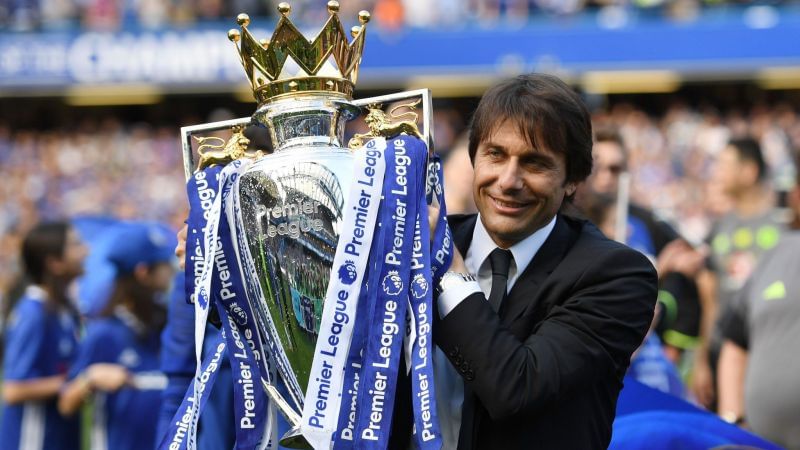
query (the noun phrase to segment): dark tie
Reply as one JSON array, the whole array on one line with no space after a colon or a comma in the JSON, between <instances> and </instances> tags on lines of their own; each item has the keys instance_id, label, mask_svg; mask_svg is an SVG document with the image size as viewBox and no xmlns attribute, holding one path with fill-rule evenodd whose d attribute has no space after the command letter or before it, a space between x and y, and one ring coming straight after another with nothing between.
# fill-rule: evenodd
<instances>
[{"instance_id":1,"label":"dark tie","mask_svg":"<svg viewBox=\"0 0 800 450\"><path fill-rule=\"evenodd\" d=\"M489 256L492 272L492 281L489 299L490 304L495 312L499 311L501 303L505 299L507 291L507 283L510 265L513 256L511 251L499 248L497 248L491 252Z\"/></svg>"}]
</instances>

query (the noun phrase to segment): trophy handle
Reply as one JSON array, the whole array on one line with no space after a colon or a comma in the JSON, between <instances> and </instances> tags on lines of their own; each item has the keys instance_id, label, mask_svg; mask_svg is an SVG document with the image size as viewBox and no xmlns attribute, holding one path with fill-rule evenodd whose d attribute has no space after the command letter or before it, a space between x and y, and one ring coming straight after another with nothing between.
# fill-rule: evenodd
<instances>
[{"instance_id":1,"label":"trophy handle","mask_svg":"<svg viewBox=\"0 0 800 450\"><path fill-rule=\"evenodd\" d=\"M192 144L192 138L194 134L201 132L210 132L224 130L229 130L235 127L241 127L242 129L251 124L251 117L246 117L222 121L200 124L181 128L181 139L183 155L184 167L185 176L187 180L192 176L197 165L194 156Z\"/></svg>"},{"instance_id":2,"label":"trophy handle","mask_svg":"<svg viewBox=\"0 0 800 450\"><path fill-rule=\"evenodd\" d=\"M280 445L289 448L309 450L314 450L307 441L301 434L300 429L301 416L295 412L287 401L283 397L275 386L262 379L262 384L264 389L269 397L275 404L278 410L287 421L291 428L280 440Z\"/></svg>"},{"instance_id":3,"label":"trophy handle","mask_svg":"<svg viewBox=\"0 0 800 450\"><path fill-rule=\"evenodd\" d=\"M433 154L434 150L433 119L432 97L429 89L418 89L414 90L406 91L385 95L354 100L351 103L363 110L374 104L383 104L395 102L408 99L421 98L423 115L423 130L421 134L428 147L429 156Z\"/></svg>"},{"instance_id":4,"label":"trophy handle","mask_svg":"<svg viewBox=\"0 0 800 450\"><path fill-rule=\"evenodd\" d=\"M429 156L434 153L433 116L432 97L429 89L418 89L356 100L350 102L362 110L366 109L369 105L389 103L408 99L421 98L423 117L423 129L420 133L427 145ZM181 138L185 176L187 180L192 176L197 165L194 154L192 143L193 134L232 129L236 127L244 128L253 123L253 118L245 117L221 121L181 127Z\"/></svg>"}]
</instances>

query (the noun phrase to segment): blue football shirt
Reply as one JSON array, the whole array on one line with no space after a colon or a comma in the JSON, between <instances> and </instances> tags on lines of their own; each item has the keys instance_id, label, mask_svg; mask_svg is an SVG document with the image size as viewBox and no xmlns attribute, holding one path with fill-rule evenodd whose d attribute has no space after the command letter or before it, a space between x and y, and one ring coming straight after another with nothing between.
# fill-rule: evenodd
<instances>
[{"instance_id":1,"label":"blue football shirt","mask_svg":"<svg viewBox=\"0 0 800 450\"><path fill-rule=\"evenodd\" d=\"M137 333L136 329L141 327L133 319L123 314L97 319L89 323L86 335L80 346L77 358L69 376L73 378L93 363L113 363L125 366L132 373L132 383L113 393L98 392L94 394L94 404L91 437L91 449L96 450L112 449L120 450L152 448L155 436L161 393L166 384L166 379L158 367L159 337L158 332L147 332Z\"/></svg>"},{"instance_id":2,"label":"blue football shirt","mask_svg":"<svg viewBox=\"0 0 800 450\"><path fill-rule=\"evenodd\" d=\"M65 311L59 311L45 304L46 293L41 289L32 285L10 315L5 337L5 352L3 364L5 381L23 381L62 374L66 375L69 367L76 354L78 328L75 318ZM25 402L13 405L3 405L0 427L0 450L34 449L51 449L78 450L80 442L79 416L64 418L57 411L57 397L46 400Z\"/></svg>"}]
</instances>

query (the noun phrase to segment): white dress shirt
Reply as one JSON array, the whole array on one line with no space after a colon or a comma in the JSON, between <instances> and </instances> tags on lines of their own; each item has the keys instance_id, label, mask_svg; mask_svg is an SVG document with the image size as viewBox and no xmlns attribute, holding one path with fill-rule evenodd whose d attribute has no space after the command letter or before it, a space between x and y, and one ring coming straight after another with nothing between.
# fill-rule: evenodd
<instances>
[{"instance_id":1,"label":"white dress shirt","mask_svg":"<svg viewBox=\"0 0 800 450\"><path fill-rule=\"evenodd\" d=\"M465 257L465 265L470 274L476 275L477 282L465 282L441 292L438 299L439 314L442 319L467 297L477 292L483 292L487 299L491 289L492 275L490 262L488 256L497 246L486 230L479 214L470 246ZM457 445L461 421L461 411L463 400L463 382L460 376L442 351L437 347L434 356L434 377L436 385L437 409L443 440L443 449L455 449ZM507 293L511 290L518 277L525 270L554 228L556 221L555 215L549 223L518 243L509 248L513 257L510 265L507 286Z\"/></svg>"}]
</instances>

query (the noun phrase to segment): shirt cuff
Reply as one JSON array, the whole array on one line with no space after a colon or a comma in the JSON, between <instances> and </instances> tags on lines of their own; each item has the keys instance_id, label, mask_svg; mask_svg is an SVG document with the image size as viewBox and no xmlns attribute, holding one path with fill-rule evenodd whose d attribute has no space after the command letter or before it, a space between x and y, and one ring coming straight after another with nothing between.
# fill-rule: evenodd
<instances>
[{"instance_id":1,"label":"shirt cuff","mask_svg":"<svg viewBox=\"0 0 800 450\"><path fill-rule=\"evenodd\" d=\"M443 318L448 314L465 299L472 294L482 292L479 284L475 281L465 281L442 291L438 297L438 308L440 318Z\"/></svg>"}]
</instances>

